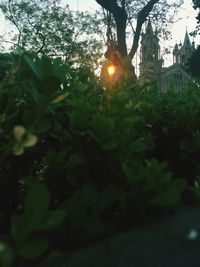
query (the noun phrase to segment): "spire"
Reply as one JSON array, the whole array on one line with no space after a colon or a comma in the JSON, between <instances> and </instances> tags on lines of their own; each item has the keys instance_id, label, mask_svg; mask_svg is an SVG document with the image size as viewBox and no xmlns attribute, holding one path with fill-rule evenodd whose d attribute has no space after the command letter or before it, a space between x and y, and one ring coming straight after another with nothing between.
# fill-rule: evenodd
<instances>
[{"instance_id":1,"label":"spire","mask_svg":"<svg viewBox=\"0 0 200 267\"><path fill-rule=\"evenodd\" d=\"M195 41L193 39L192 46L195 50Z\"/></svg>"},{"instance_id":2,"label":"spire","mask_svg":"<svg viewBox=\"0 0 200 267\"><path fill-rule=\"evenodd\" d=\"M186 31L183 45L184 48L191 48L191 44L187 30Z\"/></svg>"},{"instance_id":3,"label":"spire","mask_svg":"<svg viewBox=\"0 0 200 267\"><path fill-rule=\"evenodd\" d=\"M174 54L178 52L179 50L177 42L174 47L173 52Z\"/></svg>"},{"instance_id":4,"label":"spire","mask_svg":"<svg viewBox=\"0 0 200 267\"><path fill-rule=\"evenodd\" d=\"M173 64L175 64L179 63L179 48L177 43L176 43L173 50Z\"/></svg>"},{"instance_id":5,"label":"spire","mask_svg":"<svg viewBox=\"0 0 200 267\"><path fill-rule=\"evenodd\" d=\"M146 33L153 34L153 30L152 25L150 20L148 20L147 28L146 29Z\"/></svg>"}]
</instances>

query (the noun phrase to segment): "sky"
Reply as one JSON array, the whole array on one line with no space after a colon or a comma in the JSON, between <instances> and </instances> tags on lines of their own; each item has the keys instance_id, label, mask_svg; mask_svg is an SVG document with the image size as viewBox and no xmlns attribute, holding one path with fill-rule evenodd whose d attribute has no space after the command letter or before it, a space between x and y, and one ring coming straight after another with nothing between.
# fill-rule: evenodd
<instances>
[{"instance_id":1,"label":"sky","mask_svg":"<svg viewBox=\"0 0 200 267\"><path fill-rule=\"evenodd\" d=\"M96 2L95 0L62 0L63 3L69 4L70 8L76 10L81 10L79 11L83 10L92 11L90 12L94 11L100 7Z\"/></svg>"},{"instance_id":2,"label":"sky","mask_svg":"<svg viewBox=\"0 0 200 267\"><path fill-rule=\"evenodd\" d=\"M181 20L171 26L170 30L172 33L172 38L168 41L163 42L165 41L160 40L161 50L162 52L162 49L167 48L171 51L172 51L174 46L176 42L181 43L179 42L183 42L185 34L187 28L188 32L191 32L195 30L196 23L195 14L196 14L192 6L192 0L184 0L184 4L183 4L181 9L178 13L178 17L182 19ZM96 2L95 0L62 0L63 5L64 4L68 4L70 8L70 9L74 10L85 11L93 12L100 7ZM8 28L9 28L4 19L2 14L0 14L0 34L5 34ZM172 64L172 57L166 56L168 55L164 56L166 66ZM195 40L196 44L200 43L200 37L199 40ZM190 41L193 41L192 37Z\"/></svg>"},{"instance_id":3,"label":"sky","mask_svg":"<svg viewBox=\"0 0 200 267\"><path fill-rule=\"evenodd\" d=\"M195 14L196 14L192 6L192 0L184 0L184 4L181 6L181 10L178 12L177 17L181 19L170 27L170 30L172 34L172 38L168 41L164 41L160 40L161 50L164 54L164 48L168 48L171 52L176 42L178 43L183 42L186 30L187 29L189 33L195 30L196 24ZM92 12L99 8L100 7L96 2L95 0L63 0L63 3L69 4L69 7L74 10L84 11L88 11ZM172 57L165 55L164 57L165 61L165 65L167 66L172 64ZM200 43L200 37L199 40L195 40L196 44ZM193 38L191 38L191 41L193 41Z\"/></svg>"}]
</instances>

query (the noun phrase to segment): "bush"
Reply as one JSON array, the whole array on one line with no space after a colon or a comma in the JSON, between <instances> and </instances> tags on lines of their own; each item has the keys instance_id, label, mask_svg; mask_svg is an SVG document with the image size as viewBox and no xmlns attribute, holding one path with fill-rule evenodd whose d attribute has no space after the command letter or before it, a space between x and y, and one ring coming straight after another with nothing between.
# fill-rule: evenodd
<instances>
[{"instance_id":1,"label":"bush","mask_svg":"<svg viewBox=\"0 0 200 267\"><path fill-rule=\"evenodd\" d=\"M193 86L182 92L169 91L166 95L153 90L146 91L136 87L134 91L127 90L124 86L115 89L110 95L90 71L85 69L74 69L57 59L51 60L46 57L38 58L33 55L24 55L20 62L12 71L8 79L0 84L1 159L0 174L0 259L2 266L30 266L60 253L65 250L76 248L115 232L167 213L189 204L189 200L199 197L198 181L199 171L198 163L200 138L199 131L199 116L200 106L199 89Z\"/></svg>"}]
</instances>

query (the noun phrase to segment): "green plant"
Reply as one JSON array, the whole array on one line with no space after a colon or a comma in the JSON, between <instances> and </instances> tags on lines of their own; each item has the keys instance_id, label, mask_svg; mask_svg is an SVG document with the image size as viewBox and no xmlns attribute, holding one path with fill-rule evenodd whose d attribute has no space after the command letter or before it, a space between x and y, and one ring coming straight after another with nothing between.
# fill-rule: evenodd
<instances>
[{"instance_id":1,"label":"green plant","mask_svg":"<svg viewBox=\"0 0 200 267\"><path fill-rule=\"evenodd\" d=\"M194 86L182 92L169 91L166 95L151 89L147 91L138 88L131 92L124 83L113 91L108 97L105 89L94 75L87 69L81 67L75 69L58 59L51 59L44 56L40 58L33 54L25 54L12 71L10 76L0 84L0 147L1 151L0 184L0 260L3 267L18 266L25 266L38 263L49 258L55 253L80 247L127 227L134 227L137 223L141 223L182 207L187 199L184 194L189 190L191 198L197 197L194 193L194 182L199 172L197 157L191 159L191 155L199 155L199 119L200 101L198 88Z\"/></svg>"}]
</instances>

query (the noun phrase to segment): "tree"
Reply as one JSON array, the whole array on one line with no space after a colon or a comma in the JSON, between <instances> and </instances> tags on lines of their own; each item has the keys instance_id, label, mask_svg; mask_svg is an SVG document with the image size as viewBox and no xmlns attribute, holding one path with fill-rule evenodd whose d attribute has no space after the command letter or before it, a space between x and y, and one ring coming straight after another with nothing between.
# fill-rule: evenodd
<instances>
[{"instance_id":1,"label":"tree","mask_svg":"<svg viewBox=\"0 0 200 267\"><path fill-rule=\"evenodd\" d=\"M169 2L166 0L150 0L146 1L134 0L109 0L111 1L103 0L96 0L97 3L104 9L111 14L114 20L116 27L116 36L117 48L120 55L123 59L125 58L126 63L125 69L126 67L131 68L131 62L138 48L139 40L142 29L144 23L148 17L152 20L158 23L166 25L167 22L172 22L177 8L182 4L183 0ZM128 25L131 26L132 35L133 35L132 45L129 52L127 46L127 31ZM168 13L168 9L173 9L173 13ZM109 60L112 56L108 55ZM128 60L129 64L127 64Z\"/></svg>"},{"instance_id":2,"label":"tree","mask_svg":"<svg viewBox=\"0 0 200 267\"><path fill-rule=\"evenodd\" d=\"M200 46L198 46L196 50L188 61L187 66L188 64L188 70L192 76L196 78L199 77L200 77Z\"/></svg>"},{"instance_id":3,"label":"tree","mask_svg":"<svg viewBox=\"0 0 200 267\"><path fill-rule=\"evenodd\" d=\"M200 46L198 46L196 50L191 57L188 62L188 68L190 72L193 77L200 77ZM195 36L198 32L200 28L200 0L193 0L193 6L196 11L198 9L199 11L196 18L198 24L196 29L192 34Z\"/></svg>"},{"instance_id":4,"label":"tree","mask_svg":"<svg viewBox=\"0 0 200 267\"><path fill-rule=\"evenodd\" d=\"M193 0L193 6L196 11L198 9L199 12L196 18L199 25L200 23L200 0Z\"/></svg>"},{"instance_id":5,"label":"tree","mask_svg":"<svg viewBox=\"0 0 200 267\"><path fill-rule=\"evenodd\" d=\"M87 13L75 13L69 10L68 6L61 5L61 0L12 0L2 0L0 6L5 16L15 27L15 33L11 41L13 44L12 50L17 51L32 51L38 54L44 54L55 57L59 56L64 58L68 61L87 65L96 62L100 54L101 41L95 39L94 36L98 22L97 18L92 16Z\"/></svg>"}]
</instances>

